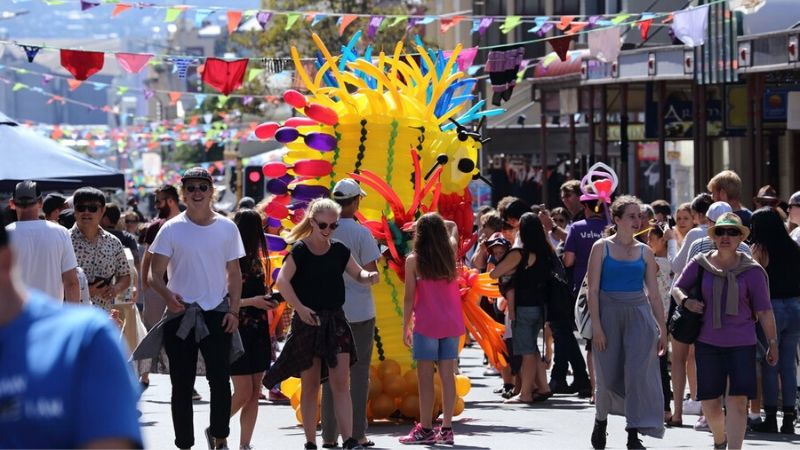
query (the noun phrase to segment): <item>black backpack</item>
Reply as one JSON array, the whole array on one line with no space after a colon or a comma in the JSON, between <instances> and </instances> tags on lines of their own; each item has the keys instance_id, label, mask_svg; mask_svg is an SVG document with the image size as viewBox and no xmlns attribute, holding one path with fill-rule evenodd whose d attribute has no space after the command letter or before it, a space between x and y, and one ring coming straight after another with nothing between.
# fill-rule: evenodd
<instances>
[{"instance_id":1,"label":"black backpack","mask_svg":"<svg viewBox=\"0 0 800 450\"><path fill-rule=\"evenodd\" d=\"M546 286L545 317L545 321L569 320L573 317L574 301L574 297L566 271L560 259L556 257L551 257L551 275Z\"/></svg>"}]
</instances>

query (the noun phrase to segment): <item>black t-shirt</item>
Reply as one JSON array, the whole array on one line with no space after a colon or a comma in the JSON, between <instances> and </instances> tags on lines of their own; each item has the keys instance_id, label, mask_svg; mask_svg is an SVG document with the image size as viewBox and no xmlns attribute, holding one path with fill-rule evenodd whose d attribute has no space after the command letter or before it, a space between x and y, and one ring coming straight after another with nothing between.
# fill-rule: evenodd
<instances>
[{"instance_id":1,"label":"black t-shirt","mask_svg":"<svg viewBox=\"0 0 800 450\"><path fill-rule=\"evenodd\" d=\"M342 307L345 302L345 288L343 276L350 257L350 250L342 243L336 240L331 240L331 245L328 251L322 255L316 255L311 252L306 244L302 240L295 243L290 252L296 266L296 271L291 281L292 286L301 303L315 311L336 311Z\"/></svg>"},{"instance_id":2,"label":"black t-shirt","mask_svg":"<svg viewBox=\"0 0 800 450\"><path fill-rule=\"evenodd\" d=\"M516 306L542 306L544 303L544 297L546 294L544 287L551 275L552 263L548 255L537 255L536 259L533 265L527 266L529 253L523 250L521 263L514 275L514 289L515 287L514 300Z\"/></svg>"},{"instance_id":3,"label":"black t-shirt","mask_svg":"<svg viewBox=\"0 0 800 450\"><path fill-rule=\"evenodd\" d=\"M242 289L241 298L247 298L267 294L263 268L258 259L250 259L246 261L243 257L240 261L242 273ZM240 331L245 330L268 333L268 322L266 312L258 308L250 306L245 306L240 309Z\"/></svg>"}]
</instances>

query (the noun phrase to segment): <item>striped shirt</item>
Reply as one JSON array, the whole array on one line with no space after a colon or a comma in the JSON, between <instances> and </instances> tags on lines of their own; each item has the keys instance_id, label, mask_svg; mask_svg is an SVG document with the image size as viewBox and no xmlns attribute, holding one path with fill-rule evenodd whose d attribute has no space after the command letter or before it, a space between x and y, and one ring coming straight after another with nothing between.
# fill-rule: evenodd
<instances>
[{"instance_id":1,"label":"striped shirt","mask_svg":"<svg viewBox=\"0 0 800 450\"><path fill-rule=\"evenodd\" d=\"M694 241L690 246L687 261L689 261L697 254L702 252L703 253L717 249L713 241L710 237L702 237L704 238ZM740 242L736 251L745 253L752 257L750 248L742 242Z\"/></svg>"}]
</instances>

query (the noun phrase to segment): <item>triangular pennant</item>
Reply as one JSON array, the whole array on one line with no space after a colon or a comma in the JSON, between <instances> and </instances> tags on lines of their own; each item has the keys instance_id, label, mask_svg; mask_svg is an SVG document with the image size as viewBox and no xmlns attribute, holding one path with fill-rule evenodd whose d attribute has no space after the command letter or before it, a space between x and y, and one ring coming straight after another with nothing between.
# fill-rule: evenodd
<instances>
[{"instance_id":1,"label":"triangular pennant","mask_svg":"<svg viewBox=\"0 0 800 450\"><path fill-rule=\"evenodd\" d=\"M65 81L67 81L69 88L70 91L74 91L81 85L83 81L82 80L72 79L68 79Z\"/></svg>"},{"instance_id":2,"label":"triangular pennant","mask_svg":"<svg viewBox=\"0 0 800 450\"><path fill-rule=\"evenodd\" d=\"M264 72L264 69L255 68L251 68L253 69L250 69L248 74L247 77L247 81L250 82L257 78L259 76Z\"/></svg>"},{"instance_id":3,"label":"triangular pennant","mask_svg":"<svg viewBox=\"0 0 800 450\"><path fill-rule=\"evenodd\" d=\"M463 16L452 16L454 17L440 19L440 32L445 33L454 27L465 18Z\"/></svg>"},{"instance_id":4,"label":"triangular pennant","mask_svg":"<svg viewBox=\"0 0 800 450\"><path fill-rule=\"evenodd\" d=\"M567 53L574 36L572 35L565 35L554 39L549 40L549 42L555 52L558 56L561 61L567 61Z\"/></svg>"},{"instance_id":5,"label":"triangular pennant","mask_svg":"<svg viewBox=\"0 0 800 450\"><path fill-rule=\"evenodd\" d=\"M474 18L472 21L472 26L470 32L472 34L477 33L480 28L481 19L479 18Z\"/></svg>"},{"instance_id":6,"label":"triangular pennant","mask_svg":"<svg viewBox=\"0 0 800 450\"><path fill-rule=\"evenodd\" d=\"M199 28L203 28L203 23L209 15L213 13L213 10L205 8L200 8L195 10L195 27Z\"/></svg>"},{"instance_id":7,"label":"triangular pennant","mask_svg":"<svg viewBox=\"0 0 800 450\"><path fill-rule=\"evenodd\" d=\"M300 17L300 13L288 13L287 16L287 21L286 25L284 29L287 31L291 29L293 25L297 22Z\"/></svg>"},{"instance_id":8,"label":"triangular pennant","mask_svg":"<svg viewBox=\"0 0 800 450\"><path fill-rule=\"evenodd\" d=\"M384 19L384 16L372 16L369 21L368 26L367 35L369 39L373 39L375 36Z\"/></svg>"},{"instance_id":9,"label":"triangular pennant","mask_svg":"<svg viewBox=\"0 0 800 450\"><path fill-rule=\"evenodd\" d=\"M500 29L503 34L507 34L523 22L521 16L507 16L504 22L500 27Z\"/></svg>"},{"instance_id":10,"label":"triangular pennant","mask_svg":"<svg viewBox=\"0 0 800 450\"><path fill-rule=\"evenodd\" d=\"M34 59L42 47L37 46L21 45L19 46L22 47L26 54L27 59L29 63L33 63Z\"/></svg>"},{"instance_id":11,"label":"triangular pennant","mask_svg":"<svg viewBox=\"0 0 800 450\"><path fill-rule=\"evenodd\" d=\"M252 103L253 101L253 97L251 96L245 96L242 101L243 105L248 105Z\"/></svg>"},{"instance_id":12,"label":"triangular pennant","mask_svg":"<svg viewBox=\"0 0 800 450\"><path fill-rule=\"evenodd\" d=\"M243 83L249 59L242 59L231 61L227 61L216 58L207 58L204 67L202 75L202 81L226 95L230 94Z\"/></svg>"},{"instance_id":13,"label":"triangular pennant","mask_svg":"<svg viewBox=\"0 0 800 450\"><path fill-rule=\"evenodd\" d=\"M478 31L480 36L483 36L486 32L486 30L490 27L494 20L494 18L490 17L485 17L481 19L481 22Z\"/></svg>"},{"instance_id":14,"label":"triangular pennant","mask_svg":"<svg viewBox=\"0 0 800 450\"><path fill-rule=\"evenodd\" d=\"M115 56L119 65L126 71L133 74L139 73L153 56L152 54L126 53L115 53Z\"/></svg>"},{"instance_id":15,"label":"triangular pennant","mask_svg":"<svg viewBox=\"0 0 800 450\"><path fill-rule=\"evenodd\" d=\"M588 22L573 22L569 30L565 32L565 34L572 35L576 34L583 30L588 24Z\"/></svg>"},{"instance_id":16,"label":"triangular pennant","mask_svg":"<svg viewBox=\"0 0 800 450\"><path fill-rule=\"evenodd\" d=\"M106 89L108 86L108 84L99 82L90 82L90 84L92 84L94 88L94 90L98 91Z\"/></svg>"},{"instance_id":17,"label":"triangular pennant","mask_svg":"<svg viewBox=\"0 0 800 450\"><path fill-rule=\"evenodd\" d=\"M536 32L537 35L541 37L545 35L552 30L555 26L553 23L547 22Z\"/></svg>"},{"instance_id":18,"label":"triangular pennant","mask_svg":"<svg viewBox=\"0 0 800 450\"><path fill-rule=\"evenodd\" d=\"M257 21L262 28L263 29L265 29L267 24L272 16L272 13L268 11L259 11L256 15L256 17Z\"/></svg>"},{"instance_id":19,"label":"triangular pennant","mask_svg":"<svg viewBox=\"0 0 800 450\"><path fill-rule=\"evenodd\" d=\"M117 94L118 96L122 96L129 91L129 87L125 86L119 86L117 90Z\"/></svg>"},{"instance_id":20,"label":"triangular pennant","mask_svg":"<svg viewBox=\"0 0 800 450\"><path fill-rule=\"evenodd\" d=\"M639 22L639 27L642 40L645 41L649 38L648 37L649 30L653 21L653 19L649 19Z\"/></svg>"},{"instance_id":21,"label":"triangular pennant","mask_svg":"<svg viewBox=\"0 0 800 450\"><path fill-rule=\"evenodd\" d=\"M81 3L81 11L85 11L98 6L100 5L100 3L90 2L85 0L81 0L80 5Z\"/></svg>"},{"instance_id":22,"label":"triangular pennant","mask_svg":"<svg viewBox=\"0 0 800 450\"><path fill-rule=\"evenodd\" d=\"M575 19L575 16L562 16L559 23L556 27L560 30L562 31L566 30Z\"/></svg>"},{"instance_id":23,"label":"triangular pennant","mask_svg":"<svg viewBox=\"0 0 800 450\"><path fill-rule=\"evenodd\" d=\"M339 36L342 36L346 28L354 21L359 17L356 15L344 15L340 17L338 25L338 30Z\"/></svg>"},{"instance_id":24,"label":"triangular pennant","mask_svg":"<svg viewBox=\"0 0 800 450\"><path fill-rule=\"evenodd\" d=\"M326 16L328 15L320 14L315 14L315 15L311 23L311 27L315 27L317 25L323 20L328 17Z\"/></svg>"},{"instance_id":25,"label":"triangular pennant","mask_svg":"<svg viewBox=\"0 0 800 450\"><path fill-rule=\"evenodd\" d=\"M24 89L28 88L29 87L25 84L20 82L16 82L13 86L12 88L12 92L15 92Z\"/></svg>"},{"instance_id":26,"label":"triangular pennant","mask_svg":"<svg viewBox=\"0 0 800 450\"><path fill-rule=\"evenodd\" d=\"M170 99L170 104L173 105L177 104L177 103L180 99L182 94L181 92L173 91L168 93L168 95Z\"/></svg>"},{"instance_id":27,"label":"triangular pennant","mask_svg":"<svg viewBox=\"0 0 800 450\"><path fill-rule=\"evenodd\" d=\"M589 27L592 28L598 24L598 21L603 17L599 15L593 15L595 16L590 16L588 20Z\"/></svg>"},{"instance_id":28,"label":"triangular pennant","mask_svg":"<svg viewBox=\"0 0 800 450\"><path fill-rule=\"evenodd\" d=\"M544 26L548 19L548 17L538 17L534 18L534 27L533 27L527 30L529 31L527 32L536 33Z\"/></svg>"},{"instance_id":29,"label":"triangular pennant","mask_svg":"<svg viewBox=\"0 0 800 450\"><path fill-rule=\"evenodd\" d=\"M116 4L113 11L112 12L111 16L114 17L118 16L119 14L132 8L132 5L124 3L119 3L117 4Z\"/></svg>"},{"instance_id":30,"label":"triangular pennant","mask_svg":"<svg viewBox=\"0 0 800 450\"><path fill-rule=\"evenodd\" d=\"M317 14L316 12L310 12L312 13L307 13L304 15L304 19L306 23L310 23L313 22Z\"/></svg>"},{"instance_id":31,"label":"triangular pennant","mask_svg":"<svg viewBox=\"0 0 800 450\"><path fill-rule=\"evenodd\" d=\"M237 30L242 18L242 11L236 10L228 10L227 13L227 25L228 33L233 34Z\"/></svg>"},{"instance_id":32,"label":"triangular pennant","mask_svg":"<svg viewBox=\"0 0 800 450\"><path fill-rule=\"evenodd\" d=\"M408 19L408 16L402 15L400 16L396 16L389 26L392 27L396 26L402 22Z\"/></svg>"},{"instance_id":33,"label":"triangular pennant","mask_svg":"<svg viewBox=\"0 0 800 450\"><path fill-rule=\"evenodd\" d=\"M155 95L155 91L145 88L143 92L143 96L146 101L153 97Z\"/></svg>"},{"instance_id":34,"label":"triangular pennant","mask_svg":"<svg viewBox=\"0 0 800 450\"><path fill-rule=\"evenodd\" d=\"M102 69L104 64L104 53L100 52L82 51L76 50L60 49L61 65L72 74L75 79L83 81Z\"/></svg>"},{"instance_id":35,"label":"triangular pennant","mask_svg":"<svg viewBox=\"0 0 800 450\"><path fill-rule=\"evenodd\" d=\"M457 64L460 71L466 71L470 67L471 67L477 55L478 47L473 47L464 49L458 54L457 59ZM444 51L443 54L445 59L449 59L452 55L452 51Z\"/></svg>"},{"instance_id":36,"label":"triangular pennant","mask_svg":"<svg viewBox=\"0 0 800 450\"><path fill-rule=\"evenodd\" d=\"M164 22L167 23L175 22L185 9L186 8L180 7L171 7L167 8L165 17Z\"/></svg>"},{"instance_id":37,"label":"triangular pennant","mask_svg":"<svg viewBox=\"0 0 800 450\"><path fill-rule=\"evenodd\" d=\"M225 95L221 95L217 97L217 106L221 108L222 107L227 103L230 98L229 96Z\"/></svg>"},{"instance_id":38,"label":"triangular pennant","mask_svg":"<svg viewBox=\"0 0 800 450\"><path fill-rule=\"evenodd\" d=\"M42 84L46 84L50 83L53 79L54 78L52 75L48 74L43 74L42 77Z\"/></svg>"},{"instance_id":39,"label":"triangular pennant","mask_svg":"<svg viewBox=\"0 0 800 450\"><path fill-rule=\"evenodd\" d=\"M627 20L631 15L632 14L621 14L616 17L612 19L611 18L611 23L615 25L619 25L620 24Z\"/></svg>"}]
</instances>

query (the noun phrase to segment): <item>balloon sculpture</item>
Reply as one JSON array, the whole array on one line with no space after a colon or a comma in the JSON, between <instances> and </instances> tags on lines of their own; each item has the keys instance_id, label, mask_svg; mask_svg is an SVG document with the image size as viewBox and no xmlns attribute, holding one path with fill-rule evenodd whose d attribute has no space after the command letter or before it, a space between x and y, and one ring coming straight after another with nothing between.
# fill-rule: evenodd
<instances>
[{"instance_id":1,"label":"balloon sculpture","mask_svg":"<svg viewBox=\"0 0 800 450\"><path fill-rule=\"evenodd\" d=\"M259 139L275 139L289 149L283 161L265 164L263 174L270 179L266 187L274 197L264 210L271 220L279 220L287 228L300 221L308 201L316 197L327 196L337 181L348 176L358 180L368 195L361 201L360 220L387 249L381 270L382 282L372 288L376 303L376 348L371 379L369 410L372 418L384 418L398 411L408 417L416 416L416 383L410 350L404 346L402 338L403 261L410 248L408 228L423 212L436 211L456 223L461 237L460 257L472 246L473 215L468 183L480 177L477 161L484 140L479 133L480 123L473 130L468 124L504 112L500 109L482 111L484 100L471 105L476 80L466 78L456 65L460 44L447 59L441 51L427 50L417 40L416 55L403 55L403 42L398 43L391 56L381 52L374 58L369 46L361 56L356 48L361 32L341 49L341 56L333 56L316 34L312 36L319 50L316 75L307 73L294 47L291 52L298 74L308 92L307 96L293 89L284 93L284 100L305 117L293 117L281 124L272 122L259 125L254 132ZM476 306L481 295L499 296L496 286L484 276L462 269L461 282L465 314L471 332L496 364L504 366L502 328ZM273 238L270 248L279 249L286 244ZM469 379L460 381L461 392L469 391ZM286 393L291 397L296 391L290 386Z\"/></svg>"},{"instance_id":2,"label":"balloon sculpture","mask_svg":"<svg viewBox=\"0 0 800 450\"><path fill-rule=\"evenodd\" d=\"M602 204L610 204L612 200L612 196L618 185L618 179L617 175L613 169L602 162L598 162L591 166L581 181L580 186L582 194L580 198L581 201L588 201L597 200L597 204L595 212L599 212L599 209ZM608 223L612 223L607 207L605 209Z\"/></svg>"}]
</instances>

